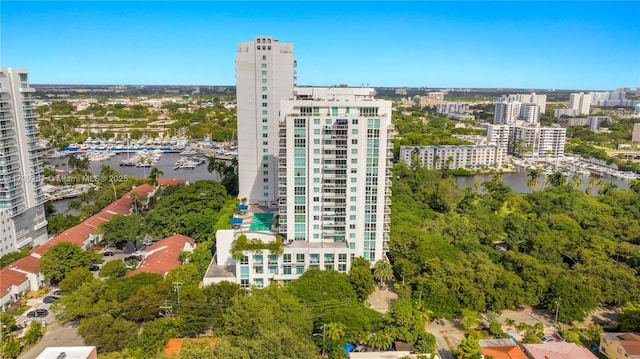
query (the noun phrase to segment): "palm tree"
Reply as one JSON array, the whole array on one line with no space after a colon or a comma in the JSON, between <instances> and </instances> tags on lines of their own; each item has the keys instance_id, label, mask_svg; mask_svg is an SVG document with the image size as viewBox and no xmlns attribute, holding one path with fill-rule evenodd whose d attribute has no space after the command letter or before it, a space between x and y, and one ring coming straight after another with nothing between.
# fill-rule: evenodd
<instances>
[{"instance_id":1,"label":"palm tree","mask_svg":"<svg viewBox=\"0 0 640 359\"><path fill-rule=\"evenodd\" d=\"M530 188L534 188L538 186L539 184L539 178L542 172L542 169L537 168L533 167L530 167L526 169L528 174L527 186Z\"/></svg>"},{"instance_id":2,"label":"palm tree","mask_svg":"<svg viewBox=\"0 0 640 359\"><path fill-rule=\"evenodd\" d=\"M148 178L149 180L149 184L153 186L157 186L158 184L158 179L161 175L165 174L160 170L156 167L152 167L154 168L151 168Z\"/></svg>"},{"instance_id":3,"label":"palm tree","mask_svg":"<svg viewBox=\"0 0 640 359\"><path fill-rule=\"evenodd\" d=\"M565 184L565 179L562 172L557 170L554 170L552 174L546 177L545 182L545 183L554 187L559 187Z\"/></svg>"},{"instance_id":4,"label":"palm tree","mask_svg":"<svg viewBox=\"0 0 640 359\"><path fill-rule=\"evenodd\" d=\"M324 327L326 338L330 341L337 341L344 337L346 333L345 332L346 327L343 323L337 322L331 322L333 323L326 324L325 329Z\"/></svg>"},{"instance_id":5,"label":"palm tree","mask_svg":"<svg viewBox=\"0 0 640 359\"><path fill-rule=\"evenodd\" d=\"M592 187L587 187L585 190L585 194L589 196L593 195L592 194Z\"/></svg>"},{"instance_id":6,"label":"palm tree","mask_svg":"<svg viewBox=\"0 0 640 359\"><path fill-rule=\"evenodd\" d=\"M630 189L637 194L640 194L640 180L632 180L631 182L630 180L629 187Z\"/></svg>"},{"instance_id":7,"label":"palm tree","mask_svg":"<svg viewBox=\"0 0 640 359\"><path fill-rule=\"evenodd\" d=\"M207 168L208 172L213 173L214 171L217 175L219 181L221 180L224 175L226 171L226 165L223 161L219 161L213 156L211 157L209 157L208 165Z\"/></svg>"},{"instance_id":8,"label":"palm tree","mask_svg":"<svg viewBox=\"0 0 640 359\"><path fill-rule=\"evenodd\" d=\"M374 268L374 273L373 271L374 278L378 283L381 288L385 288L385 283L390 280L393 276L393 271L390 263L383 259L376 261Z\"/></svg>"},{"instance_id":9,"label":"palm tree","mask_svg":"<svg viewBox=\"0 0 640 359\"><path fill-rule=\"evenodd\" d=\"M508 327L514 327L516 323L516 321L510 318L505 318L505 325Z\"/></svg>"},{"instance_id":10,"label":"palm tree","mask_svg":"<svg viewBox=\"0 0 640 359\"><path fill-rule=\"evenodd\" d=\"M571 182L576 188L580 188L582 186L583 182L582 178L576 173L572 176Z\"/></svg>"},{"instance_id":11,"label":"palm tree","mask_svg":"<svg viewBox=\"0 0 640 359\"><path fill-rule=\"evenodd\" d=\"M393 343L394 338L394 334L390 328L385 328L375 333L371 334L369 338L368 343L371 347L382 350L388 349Z\"/></svg>"}]
</instances>

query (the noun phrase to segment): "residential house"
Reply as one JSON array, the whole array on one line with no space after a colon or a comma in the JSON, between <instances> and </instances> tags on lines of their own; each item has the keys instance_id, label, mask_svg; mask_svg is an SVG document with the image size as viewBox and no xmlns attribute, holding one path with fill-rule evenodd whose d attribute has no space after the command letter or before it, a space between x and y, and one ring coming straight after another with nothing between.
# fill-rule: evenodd
<instances>
[{"instance_id":1,"label":"residential house","mask_svg":"<svg viewBox=\"0 0 640 359\"><path fill-rule=\"evenodd\" d=\"M551 343L539 344L524 344L523 347L526 353L530 359L597 359L597 357L588 349L569 342L549 342Z\"/></svg>"},{"instance_id":2,"label":"residential house","mask_svg":"<svg viewBox=\"0 0 640 359\"><path fill-rule=\"evenodd\" d=\"M481 348L481 353L485 356L491 356L495 359L527 359L527 356L525 354L515 342L510 339L502 338L504 339L490 339L480 340L479 344Z\"/></svg>"},{"instance_id":3,"label":"residential house","mask_svg":"<svg viewBox=\"0 0 640 359\"><path fill-rule=\"evenodd\" d=\"M175 234L157 242L145 249L145 256L138 268L128 273L127 276L131 276L142 272L159 274L165 276L168 272L182 264L179 257L182 252L192 252L195 247L195 241L190 237L179 234Z\"/></svg>"},{"instance_id":4,"label":"residential house","mask_svg":"<svg viewBox=\"0 0 640 359\"><path fill-rule=\"evenodd\" d=\"M605 355L610 359L640 359L640 335L629 333L601 333L600 352Z\"/></svg>"}]
</instances>

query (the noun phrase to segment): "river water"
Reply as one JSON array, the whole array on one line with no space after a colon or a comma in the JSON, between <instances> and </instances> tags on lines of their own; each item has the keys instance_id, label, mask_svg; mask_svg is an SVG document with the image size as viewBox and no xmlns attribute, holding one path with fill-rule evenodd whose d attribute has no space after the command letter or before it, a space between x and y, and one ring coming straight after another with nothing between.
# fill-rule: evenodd
<instances>
[{"instance_id":1,"label":"river water","mask_svg":"<svg viewBox=\"0 0 640 359\"><path fill-rule=\"evenodd\" d=\"M505 184L512 188L515 193L529 193L533 190L540 190L546 187L545 182L545 175L541 175L539 179L539 185L535 188L531 188L527 187L528 173L525 168L519 168L518 172L505 174L500 175ZM629 189L629 180L614 177L607 175L602 177L585 175L580 175L582 182L581 188L583 191L588 187L589 179L590 177L599 178L603 178L605 183L612 183L621 189ZM475 175L473 176L460 176L456 177L456 184L460 187L464 188L473 187L474 183L480 184L491 180L492 175ZM593 187L593 193L597 194L597 187ZM567 177L567 181L571 181L571 177Z\"/></svg>"},{"instance_id":2,"label":"river water","mask_svg":"<svg viewBox=\"0 0 640 359\"><path fill-rule=\"evenodd\" d=\"M180 159L180 155L176 153L163 153L155 167L163 172L162 177L181 179L185 179L192 183L198 180L218 179L216 174L207 172L207 162L191 170L185 169L173 170L175 163ZM130 166L120 166L121 161L130 157L125 152L103 161L92 161L90 164L91 173L98 174L102 165L108 165L127 176L147 178L150 168L146 168ZM500 175L504 182L516 193L528 193L532 190L539 190L545 187L544 174L539 179L540 185L534 189L530 189L527 185L528 175L526 169L521 169L517 172ZM476 175L472 176L460 176L456 177L456 182L459 187L464 188L473 187L474 183L480 184L487 181L491 180L491 175ZM606 183L612 183L623 189L629 189L629 181L627 180L605 175L603 178ZM64 214L67 209L69 199L52 202L59 214ZM51 165L58 165L58 169L66 169L68 158L64 158L52 159L48 160ZM582 189L584 190L588 186L589 176L583 175L582 178L583 182ZM593 188L593 193L597 194L597 188Z\"/></svg>"},{"instance_id":3,"label":"river water","mask_svg":"<svg viewBox=\"0 0 640 359\"><path fill-rule=\"evenodd\" d=\"M166 178L185 179L192 183L198 180L203 180L218 179L216 174L207 172L207 161L193 169L182 169L174 170L174 165L180 158L179 153L163 153L155 166L164 173L160 176ZM102 165L109 165L114 169L129 177L136 177L145 178L149 175L150 167L120 166L121 161L133 156L125 153L121 153L106 160L100 161L92 161L90 164L90 171L94 174L98 174ZM58 165L58 170L67 170L68 157L62 158L50 159L46 160L52 165ZM69 199L66 199L53 202L54 206L59 214L64 214L67 209ZM67 214L74 214L71 211Z\"/></svg>"}]
</instances>

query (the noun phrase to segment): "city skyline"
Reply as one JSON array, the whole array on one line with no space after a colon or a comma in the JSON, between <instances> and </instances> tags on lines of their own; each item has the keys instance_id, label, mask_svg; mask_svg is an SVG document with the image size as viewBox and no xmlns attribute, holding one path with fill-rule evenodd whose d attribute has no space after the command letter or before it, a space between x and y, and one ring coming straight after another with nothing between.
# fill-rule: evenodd
<instances>
[{"instance_id":1,"label":"city skyline","mask_svg":"<svg viewBox=\"0 0 640 359\"><path fill-rule=\"evenodd\" d=\"M638 2L397 2L306 2L300 3L280 2L9 2L1 4L1 58L3 66L29 69L33 84L216 85L235 85L234 55L239 42L264 34L294 44L298 65L298 85L324 86L345 83L351 86L400 87L524 88L601 90L640 86L640 26L634 18L640 8Z\"/></svg>"}]
</instances>

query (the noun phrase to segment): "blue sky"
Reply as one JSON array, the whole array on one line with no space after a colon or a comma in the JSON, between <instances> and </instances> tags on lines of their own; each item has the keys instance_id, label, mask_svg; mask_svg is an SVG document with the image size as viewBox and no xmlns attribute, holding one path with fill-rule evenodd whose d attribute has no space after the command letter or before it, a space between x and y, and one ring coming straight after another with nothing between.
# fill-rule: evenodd
<instances>
[{"instance_id":1,"label":"blue sky","mask_svg":"<svg viewBox=\"0 0 640 359\"><path fill-rule=\"evenodd\" d=\"M208 1L186 2L153 1L71 2L4 1L0 1L0 62L2 66L28 68L32 83L75 84L137 84L230 85L235 83L234 60L238 42L253 40L256 35L271 35L284 42L293 42L298 63L298 84L319 86L343 83L351 85L429 87L480 87L570 89L610 89L640 86L640 2L482 2L384 2L378 1L336 2L230 2Z\"/></svg>"}]
</instances>

